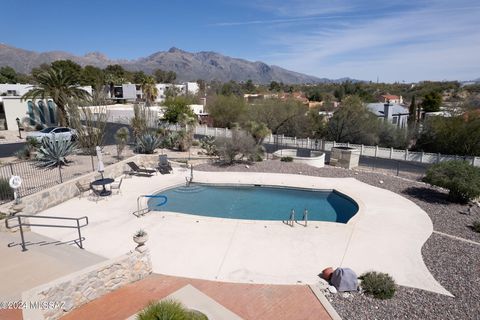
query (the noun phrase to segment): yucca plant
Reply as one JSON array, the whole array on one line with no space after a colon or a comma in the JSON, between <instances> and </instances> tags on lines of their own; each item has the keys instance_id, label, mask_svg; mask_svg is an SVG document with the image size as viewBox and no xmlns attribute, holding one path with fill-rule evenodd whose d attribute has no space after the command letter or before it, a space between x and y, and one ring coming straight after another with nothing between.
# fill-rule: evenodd
<instances>
[{"instance_id":1,"label":"yucca plant","mask_svg":"<svg viewBox=\"0 0 480 320\"><path fill-rule=\"evenodd\" d=\"M76 151L76 143L71 141L68 139L60 138L58 139L44 138L38 151L36 160L38 161L39 166L44 167L60 167L68 164L66 157L72 154Z\"/></svg>"},{"instance_id":2,"label":"yucca plant","mask_svg":"<svg viewBox=\"0 0 480 320\"><path fill-rule=\"evenodd\" d=\"M145 154L153 154L156 148L159 148L162 144L162 139L157 135L147 133L138 137L136 143L136 148L137 152Z\"/></svg>"}]
</instances>

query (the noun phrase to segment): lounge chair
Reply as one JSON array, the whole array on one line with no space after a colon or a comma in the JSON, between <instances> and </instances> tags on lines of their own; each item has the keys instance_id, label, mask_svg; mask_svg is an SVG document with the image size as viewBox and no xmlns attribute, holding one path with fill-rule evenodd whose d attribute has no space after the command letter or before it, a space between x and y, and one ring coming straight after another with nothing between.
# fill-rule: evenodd
<instances>
[{"instance_id":1,"label":"lounge chair","mask_svg":"<svg viewBox=\"0 0 480 320\"><path fill-rule=\"evenodd\" d=\"M172 169L172 168L168 160L167 155L161 155L160 154L159 159L158 169L161 174L167 174L171 173Z\"/></svg>"},{"instance_id":2,"label":"lounge chair","mask_svg":"<svg viewBox=\"0 0 480 320\"><path fill-rule=\"evenodd\" d=\"M135 162L128 162L127 164L131 169L131 174L152 176L153 174L157 172L156 170L143 168L139 167Z\"/></svg>"}]
</instances>

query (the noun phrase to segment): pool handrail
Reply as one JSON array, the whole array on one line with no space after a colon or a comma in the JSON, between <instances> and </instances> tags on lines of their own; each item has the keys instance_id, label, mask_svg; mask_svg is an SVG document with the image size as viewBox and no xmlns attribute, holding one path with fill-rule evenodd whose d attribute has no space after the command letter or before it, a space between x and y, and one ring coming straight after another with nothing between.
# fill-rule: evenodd
<instances>
[{"instance_id":1,"label":"pool handrail","mask_svg":"<svg viewBox=\"0 0 480 320\"><path fill-rule=\"evenodd\" d=\"M132 213L138 218L144 215L150 211L148 204L146 208L141 209L140 206L140 200L143 198L163 198L164 200L163 202L156 205L156 207L159 207L165 205L168 201L168 200L167 196L163 195L141 195L137 197L137 211Z\"/></svg>"}]
</instances>

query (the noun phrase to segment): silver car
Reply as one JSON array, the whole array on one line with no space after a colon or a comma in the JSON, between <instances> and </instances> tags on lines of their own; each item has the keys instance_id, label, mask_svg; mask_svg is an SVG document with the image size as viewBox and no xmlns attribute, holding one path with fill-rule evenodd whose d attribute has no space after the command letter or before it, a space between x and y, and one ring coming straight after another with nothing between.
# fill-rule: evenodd
<instances>
[{"instance_id":1,"label":"silver car","mask_svg":"<svg viewBox=\"0 0 480 320\"><path fill-rule=\"evenodd\" d=\"M51 138L58 140L62 138L68 140L75 141L77 138L77 134L75 129L73 129L65 127L49 127L40 131L27 134L27 138L33 138L39 141L46 137Z\"/></svg>"}]
</instances>

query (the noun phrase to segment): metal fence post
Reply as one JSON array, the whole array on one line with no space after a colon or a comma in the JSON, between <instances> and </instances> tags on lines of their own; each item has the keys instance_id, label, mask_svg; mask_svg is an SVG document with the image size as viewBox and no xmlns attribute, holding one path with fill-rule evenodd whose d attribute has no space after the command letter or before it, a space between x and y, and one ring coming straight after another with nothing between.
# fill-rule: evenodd
<instances>
[{"instance_id":1,"label":"metal fence post","mask_svg":"<svg viewBox=\"0 0 480 320\"><path fill-rule=\"evenodd\" d=\"M57 167L59 168L59 171L60 183L63 183L62 173L61 170L61 166Z\"/></svg>"}]
</instances>

